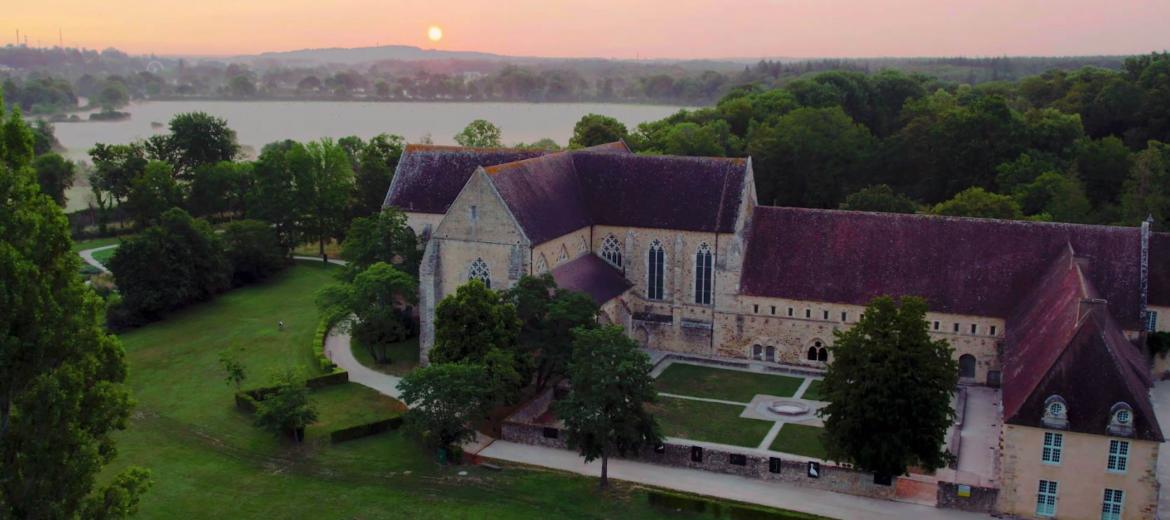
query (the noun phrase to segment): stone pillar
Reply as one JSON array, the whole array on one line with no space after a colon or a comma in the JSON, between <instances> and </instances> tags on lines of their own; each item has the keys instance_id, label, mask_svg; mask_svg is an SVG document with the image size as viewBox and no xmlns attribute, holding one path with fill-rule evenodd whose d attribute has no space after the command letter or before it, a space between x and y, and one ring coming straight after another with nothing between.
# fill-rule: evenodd
<instances>
[{"instance_id":1,"label":"stone pillar","mask_svg":"<svg viewBox=\"0 0 1170 520\"><path fill-rule=\"evenodd\" d=\"M433 348L435 331L434 327L435 309L438 301L442 296L440 292L440 246L441 240L431 239L426 246L419 270L419 284L420 348L419 361L421 366L427 366L429 362L429 351Z\"/></svg>"}]
</instances>

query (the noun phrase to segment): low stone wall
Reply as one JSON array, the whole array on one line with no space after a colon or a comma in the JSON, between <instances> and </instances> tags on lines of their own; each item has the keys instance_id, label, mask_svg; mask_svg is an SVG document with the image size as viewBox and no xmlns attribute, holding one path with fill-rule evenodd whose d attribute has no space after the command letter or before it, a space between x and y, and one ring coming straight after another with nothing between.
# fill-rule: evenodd
<instances>
[{"instance_id":1,"label":"low stone wall","mask_svg":"<svg viewBox=\"0 0 1170 520\"><path fill-rule=\"evenodd\" d=\"M938 490L937 507L990 514L995 512L999 489L993 488L970 486L947 482L938 482Z\"/></svg>"}]
</instances>

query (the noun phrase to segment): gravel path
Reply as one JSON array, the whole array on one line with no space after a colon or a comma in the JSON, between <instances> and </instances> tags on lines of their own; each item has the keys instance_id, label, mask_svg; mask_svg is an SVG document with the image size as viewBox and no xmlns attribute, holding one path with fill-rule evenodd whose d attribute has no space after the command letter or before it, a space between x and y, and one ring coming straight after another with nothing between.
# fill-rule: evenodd
<instances>
[{"instance_id":1,"label":"gravel path","mask_svg":"<svg viewBox=\"0 0 1170 520\"><path fill-rule=\"evenodd\" d=\"M80 251L79 254L84 262L100 270L101 272L106 273L110 272L108 268L94 257L94 253L96 252L113 249L118 247L118 243L117 244L109 245Z\"/></svg>"}]
</instances>

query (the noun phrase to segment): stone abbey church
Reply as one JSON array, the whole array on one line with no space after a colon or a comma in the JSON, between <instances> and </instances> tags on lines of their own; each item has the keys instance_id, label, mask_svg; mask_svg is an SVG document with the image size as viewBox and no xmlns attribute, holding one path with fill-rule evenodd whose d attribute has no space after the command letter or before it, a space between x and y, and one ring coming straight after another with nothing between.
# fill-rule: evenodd
<instances>
[{"instance_id":1,"label":"stone abbey church","mask_svg":"<svg viewBox=\"0 0 1170 520\"><path fill-rule=\"evenodd\" d=\"M1170 236L1133 228L773 207L757 203L750 159L638 156L620 142L576 151L548 152L410 145L403 154L384 204L405 211L410 226L426 243L420 278L423 362L433 341L435 304L472 278L498 289L509 288L523 275L551 273L560 286L589 293L602 308L602 321L622 325L633 339L650 349L699 357L744 359L814 370L832 363L833 332L856 324L868 300L880 295L925 297L929 303L928 326L933 337L946 339L954 349L963 384L1000 388L997 475L997 511L1029 517L1154 518L1159 489L1154 465L1164 438L1150 399L1154 371L1145 344L1146 332L1167 329L1160 316L1170 319Z\"/></svg>"}]
</instances>

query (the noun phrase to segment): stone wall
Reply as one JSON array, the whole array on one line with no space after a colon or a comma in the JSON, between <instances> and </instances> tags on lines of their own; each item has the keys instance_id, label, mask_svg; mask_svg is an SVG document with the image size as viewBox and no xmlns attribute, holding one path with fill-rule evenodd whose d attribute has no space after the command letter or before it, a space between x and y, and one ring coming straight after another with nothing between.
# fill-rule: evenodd
<instances>
[{"instance_id":1,"label":"stone wall","mask_svg":"<svg viewBox=\"0 0 1170 520\"><path fill-rule=\"evenodd\" d=\"M949 482L938 482L938 492L937 507L990 514L996 512L996 505L999 493L999 489L984 487L963 485ZM959 496L963 494L968 496Z\"/></svg>"}]
</instances>

